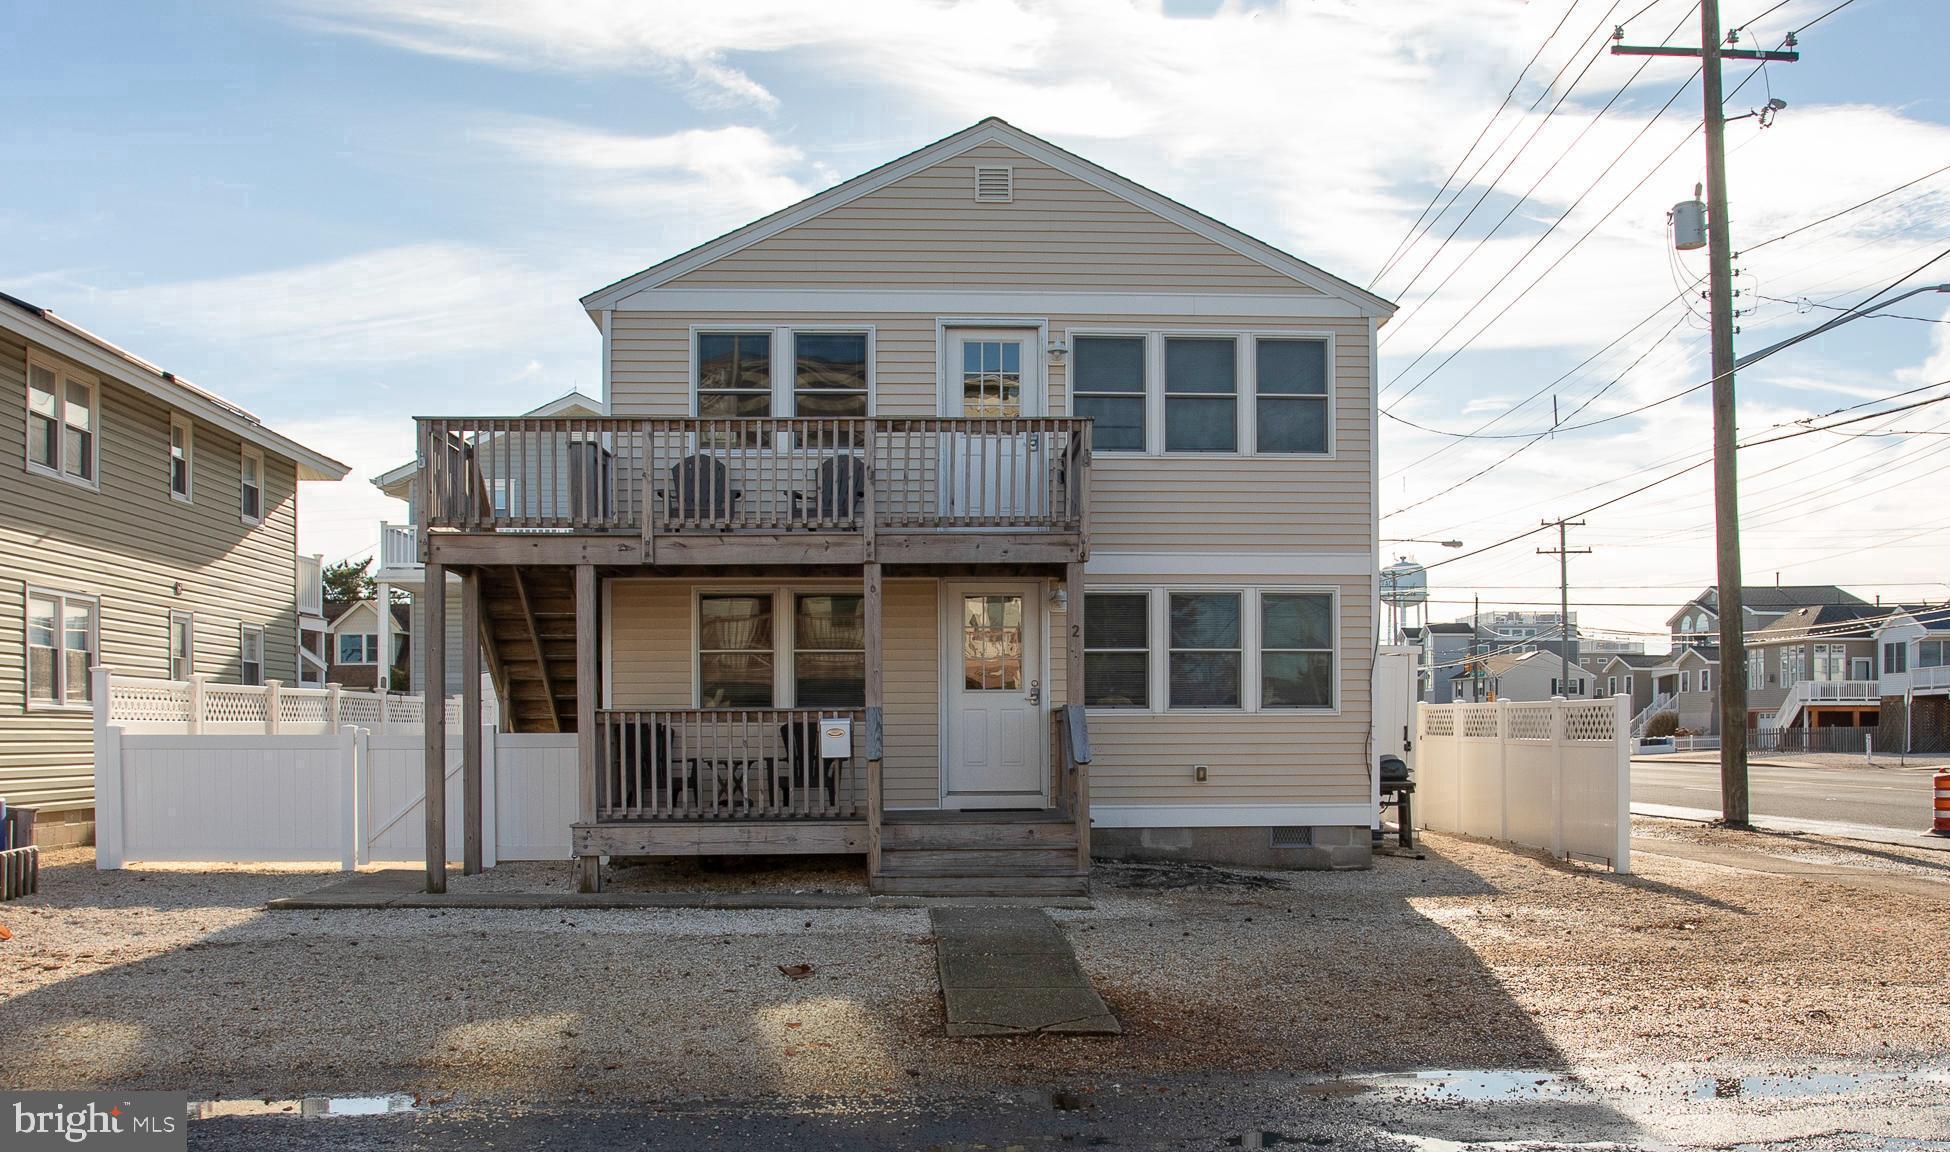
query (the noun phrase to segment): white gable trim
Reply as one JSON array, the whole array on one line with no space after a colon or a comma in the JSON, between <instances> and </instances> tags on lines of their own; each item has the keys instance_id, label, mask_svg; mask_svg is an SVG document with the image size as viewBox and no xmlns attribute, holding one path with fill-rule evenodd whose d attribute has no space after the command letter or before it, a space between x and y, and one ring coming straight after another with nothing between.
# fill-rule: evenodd
<instances>
[{"instance_id":1,"label":"white gable trim","mask_svg":"<svg viewBox=\"0 0 1950 1152\"><path fill-rule=\"evenodd\" d=\"M816 313L883 315L893 313L976 315L1108 315L1252 317L1291 319L1356 319L1365 315L1354 305L1337 297L1311 294L1232 294L924 289L879 289L711 288L665 287L644 289L622 299L613 311L661 313L727 312Z\"/></svg>"},{"instance_id":2,"label":"white gable trim","mask_svg":"<svg viewBox=\"0 0 1950 1152\"><path fill-rule=\"evenodd\" d=\"M586 296L580 301L594 320L602 310L618 308L629 296L661 285L929 167L986 144L1001 143L1289 277L1311 289L1355 305L1358 314L1388 317L1397 309L1394 304L1217 221L992 117L960 132Z\"/></svg>"}]
</instances>

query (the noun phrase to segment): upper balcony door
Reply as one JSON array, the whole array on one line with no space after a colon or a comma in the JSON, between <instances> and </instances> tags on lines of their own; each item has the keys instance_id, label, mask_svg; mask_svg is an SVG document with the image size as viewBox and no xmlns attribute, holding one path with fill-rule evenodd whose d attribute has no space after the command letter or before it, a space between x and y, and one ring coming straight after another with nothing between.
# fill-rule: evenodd
<instances>
[{"instance_id":1,"label":"upper balcony door","mask_svg":"<svg viewBox=\"0 0 1950 1152\"><path fill-rule=\"evenodd\" d=\"M944 517L1041 515L1049 495L1045 485L1030 483L1048 465L1049 437L1010 428L1008 421L1046 414L1046 383L1042 367L1040 330L1035 328L950 328L947 332L947 415L996 421L980 434L946 432L941 461L950 474L939 484Z\"/></svg>"}]
</instances>

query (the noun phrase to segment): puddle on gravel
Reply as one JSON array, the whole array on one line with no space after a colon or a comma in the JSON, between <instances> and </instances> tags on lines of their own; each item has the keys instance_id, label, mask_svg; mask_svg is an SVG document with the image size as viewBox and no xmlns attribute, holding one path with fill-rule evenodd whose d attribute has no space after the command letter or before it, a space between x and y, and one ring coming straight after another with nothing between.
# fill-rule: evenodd
<instances>
[{"instance_id":1,"label":"puddle on gravel","mask_svg":"<svg viewBox=\"0 0 1950 1152\"><path fill-rule=\"evenodd\" d=\"M1430 1070L1409 1074L1363 1078L1372 1088L1391 1091L1406 1097L1453 1103L1519 1103L1542 1100L1558 1100L1587 1093L1586 1087L1570 1074L1540 1070Z\"/></svg>"},{"instance_id":2,"label":"puddle on gravel","mask_svg":"<svg viewBox=\"0 0 1950 1152\"><path fill-rule=\"evenodd\" d=\"M1928 1085L1950 1084L1950 1067L1920 1069L1913 1072L1879 1072L1845 1073L1818 1072L1701 1078L1693 1083L1689 1095L1695 1099L1803 1100L1846 1095L1880 1086L1910 1083Z\"/></svg>"},{"instance_id":3,"label":"puddle on gravel","mask_svg":"<svg viewBox=\"0 0 1950 1152\"><path fill-rule=\"evenodd\" d=\"M296 1099L253 1099L197 1101L190 1104L189 1119L196 1120L237 1117L288 1116L307 1118L363 1117L413 1112L428 1106L413 1095L392 1094L372 1096L308 1097Z\"/></svg>"}]
</instances>

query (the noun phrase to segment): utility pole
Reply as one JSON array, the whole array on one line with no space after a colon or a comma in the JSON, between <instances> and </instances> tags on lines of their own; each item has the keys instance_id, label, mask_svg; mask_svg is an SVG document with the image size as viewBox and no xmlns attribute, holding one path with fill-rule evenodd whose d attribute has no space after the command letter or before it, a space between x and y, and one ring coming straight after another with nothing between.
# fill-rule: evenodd
<instances>
[{"instance_id":1,"label":"utility pole","mask_svg":"<svg viewBox=\"0 0 1950 1152\"><path fill-rule=\"evenodd\" d=\"M1696 57L1700 58L1706 155L1706 205L1710 289L1716 560L1720 643L1719 694L1720 698L1722 822L1743 827L1750 822L1747 743L1747 679L1738 510L1732 288L1732 255L1728 222L1722 60L1735 59L1786 63L1800 59L1797 51L1755 51L1723 47L1718 0L1701 0L1700 48L1634 47L1615 42L1612 54Z\"/></svg>"},{"instance_id":2,"label":"utility pole","mask_svg":"<svg viewBox=\"0 0 1950 1152\"><path fill-rule=\"evenodd\" d=\"M1483 701L1483 683L1484 671L1478 648L1480 621L1480 593L1472 596L1471 635L1470 649L1471 667L1472 700L1479 703Z\"/></svg>"},{"instance_id":3,"label":"utility pole","mask_svg":"<svg viewBox=\"0 0 1950 1152\"><path fill-rule=\"evenodd\" d=\"M1561 694L1568 696L1574 662L1574 649L1573 632L1569 617L1568 578L1568 556L1574 554L1591 554L1591 548L1570 549L1567 545L1567 528L1585 526L1585 521L1567 521L1560 519L1555 521L1543 521L1545 526L1555 525L1558 531L1558 546L1554 549L1537 549L1538 554L1558 556L1560 563L1560 639L1559 652L1561 664Z\"/></svg>"}]
</instances>

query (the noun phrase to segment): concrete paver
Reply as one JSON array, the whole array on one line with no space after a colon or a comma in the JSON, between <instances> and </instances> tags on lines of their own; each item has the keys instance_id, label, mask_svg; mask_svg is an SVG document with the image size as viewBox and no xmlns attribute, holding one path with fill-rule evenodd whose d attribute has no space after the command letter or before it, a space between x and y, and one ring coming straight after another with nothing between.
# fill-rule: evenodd
<instances>
[{"instance_id":1,"label":"concrete paver","mask_svg":"<svg viewBox=\"0 0 1950 1152\"><path fill-rule=\"evenodd\" d=\"M1040 909L1022 907L938 907L930 910L936 941L938 972L946 1010L946 1033L952 1037L1002 1036L1034 1033L1119 1034L1122 1026L1088 981L1063 931Z\"/></svg>"}]
</instances>

